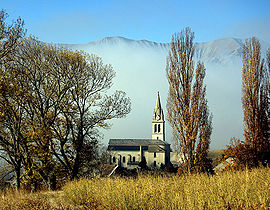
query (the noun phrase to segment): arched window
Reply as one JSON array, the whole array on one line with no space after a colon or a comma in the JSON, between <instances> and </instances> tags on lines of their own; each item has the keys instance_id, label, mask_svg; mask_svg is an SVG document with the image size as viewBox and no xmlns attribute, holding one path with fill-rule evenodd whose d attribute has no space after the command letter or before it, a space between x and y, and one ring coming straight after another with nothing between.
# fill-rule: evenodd
<instances>
[{"instance_id":1,"label":"arched window","mask_svg":"<svg viewBox=\"0 0 270 210\"><path fill-rule=\"evenodd\" d=\"M113 163L117 162L116 161L116 158L114 156L113 158Z\"/></svg>"},{"instance_id":2,"label":"arched window","mask_svg":"<svg viewBox=\"0 0 270 210\"><path fill-rule=\"evenodd\" d=\"M135 162L136 158L135 160L135 155L133 158L133 162Z\"/></svg>"},{"instance_id":3,"label":"arched window","mask_svg":"<svg viewBox=\"0 0 270 210\"><path fill-rule=\"evenodd\" d=\"M157 130L157 124L155 124L154 127L154 131L156 134Z\"/></svg>"},{"instance_id":4,"label":"arched window","mask_svg":"<svg viewBox=\"0 0 270 210\"><path fill-rule=\"evenodd\" d=\"M160 124L158 124L158 132L160 132Z\"/></svg>"},{"instance_id":5,"label":"arched window","mask_svg":"<svg viewBox=\"0 0 270 210\"><path fill-rule=\"evenodd\" d=\"M123 156L123 163L125 163L125 156Z\"/></svg>"},{"instance_id":6,"label":"arched window","mask_svg":"<svg viewBox=\"0 0 270 210\"><path fill-rule=\"evenodd\" d=\"M154 166L155 168L156 166L156 162L155 160L153 164Z\"/></svg>"}]
</instances>

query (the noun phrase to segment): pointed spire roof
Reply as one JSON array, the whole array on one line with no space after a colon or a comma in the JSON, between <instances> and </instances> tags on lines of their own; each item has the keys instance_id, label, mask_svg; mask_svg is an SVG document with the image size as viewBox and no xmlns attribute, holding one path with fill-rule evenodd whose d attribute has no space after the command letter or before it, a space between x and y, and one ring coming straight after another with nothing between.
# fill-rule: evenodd
<instances>
[{"instance_id":1,"label":"pointed spire roof","mask_svg":"<svg viewBox=\"0 0 270 210\"><path fill-rule=\"evenodd\" d=\"M158 91L157 97L156 106L155 105L155 110L160 109L161 111L161 106L159 93Z\"/></svg>"},{"instance_id":2,"label":"pointed spire roof","mask_svg":"<svg viewBox=\"0 0 270 210\"><path fill-rule=\"evenodd\" d=\"M153 120L157 120L158 119L157 116L159 116L159 120L164 120L163 111L161 105L159 93L158 91L156 105L154 110L153 119Z\"/></svg>"}]
</instances>

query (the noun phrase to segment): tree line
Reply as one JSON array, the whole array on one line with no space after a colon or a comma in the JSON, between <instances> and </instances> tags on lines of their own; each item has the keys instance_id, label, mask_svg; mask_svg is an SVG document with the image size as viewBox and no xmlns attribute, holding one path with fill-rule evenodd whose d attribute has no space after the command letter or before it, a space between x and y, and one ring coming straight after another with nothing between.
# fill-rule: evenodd
<instances>
[{"instance_id":1,"label":"tree line","mask_svg":"<svg viewBox=\"0 0 270 210\"><path fill-rule=\"evenodd\" d=\"M167 100L167 118L173 129L173 137L176 149L179 153L183 154L182 164L178 171L179 173L186 172L209 172L212 166L210 161L207 157L212 129L212 114L209 113L206 96L206 86L204 82L206 71L203 63L199 61L196 67L193 58L195 48L193 42L194 34L188 26L179 33L174 34L170 43L170 49L166 69L169 86L169 92ZM266 57L266 62L261 56L261 45L257 38L253 37L246 40L243 46L242 55L243 66L242 69L242 98L244 133L244 142L232 137L232 142L225 151L225 158L231 157L235 160L234 168L253 167L261 165L267 165L270 161L270 59L270 50L269 48Z\"/></svg>"},{"instance_id":2,"label":"tree line","mask_svg":"<svg viewBox=\"0 0 270 210\"><path fill-rule=\"evenodd\" d=\"M111 95L107 95L106 91L111 87L115 73L111 65L103 64L102 58L79 51L73 51L41 42L36 37L25 37L24 22L19 18L12 24L7 24L7 14L3 9L0 13L0 140L1 156L12 168L16 176L16 185L19 189L22 182L27 185L35 185L40 182L45 183L48 187L55 188L56 180L67 179L72 180L87 172L89 164L97 159L98 140L101 134L98 129L110 127L109 120L123 117L129 113L131 109L130 100L123 91L117 91Z\"/></svg>"}]
</instances>

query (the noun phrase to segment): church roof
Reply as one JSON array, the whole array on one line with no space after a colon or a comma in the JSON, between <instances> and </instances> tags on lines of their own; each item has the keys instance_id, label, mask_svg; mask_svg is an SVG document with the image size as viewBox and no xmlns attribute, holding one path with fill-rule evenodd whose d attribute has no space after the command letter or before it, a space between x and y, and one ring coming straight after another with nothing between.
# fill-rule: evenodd
<instances>
[{"instance_id":1,"label":"church roof","mask_svg":"<svg viewBox=\"0 0 270 210\"><path fill-rule=\"evenodd\" d=\"M150 145L148 148L148 152L162 152L166 150L158 145Z\"/></svg>"},{"instance_id":2,"label":"church roof","mask_svg":"<svg viewBox=\"0 0 270 210\"><path fill-rule=\"evenodd\" d=\"M166 142L161 140L151 139L110 139L109 141L109 145L132 145L136 146L136 145L140 146L157 145L168 145L170 144Z\"/></svg>"}]
</instances>

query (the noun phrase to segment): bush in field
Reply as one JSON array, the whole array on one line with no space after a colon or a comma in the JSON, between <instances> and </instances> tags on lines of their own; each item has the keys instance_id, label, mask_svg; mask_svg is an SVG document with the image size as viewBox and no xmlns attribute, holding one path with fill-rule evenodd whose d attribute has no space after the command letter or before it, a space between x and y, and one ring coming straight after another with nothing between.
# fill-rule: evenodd
<instances>
[{"instance_id":1,"label":"bush in field","mask_svg":"<svg viewBox=\"0 0 270 210\"><path fill-rule=\"evenodd\" d=\"M234 159L233 164L231 164L225 169L242 169L246 167L248 167L250 168L255 166L256 165L255 161L256 159L253 149L250 144L243 142L242 143L239 139L233 138L232 138L230 143L224 152L224 159L231 157Z\"/></svg>"}]
</instances>

